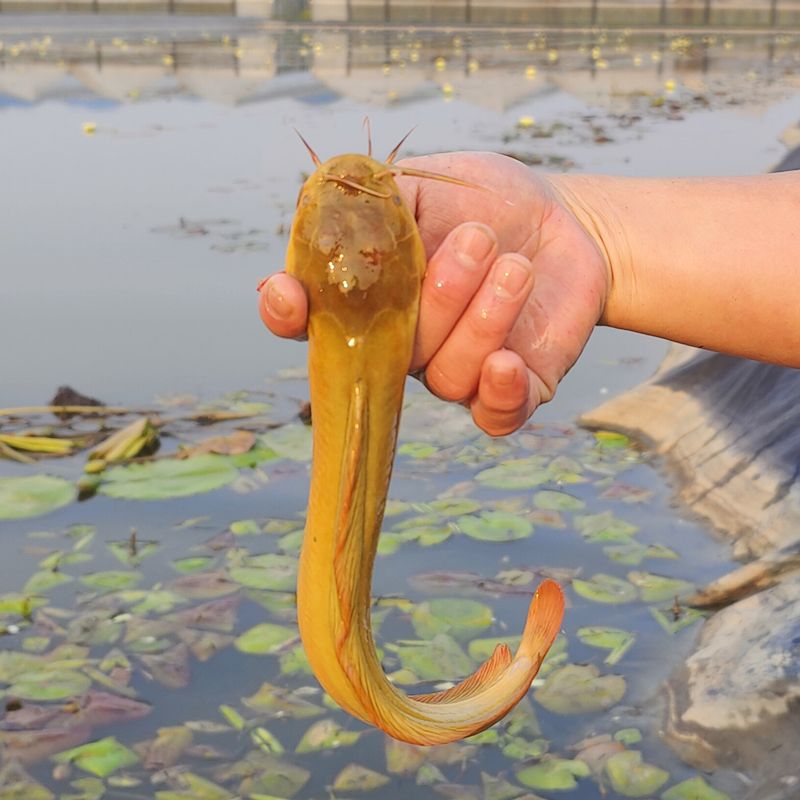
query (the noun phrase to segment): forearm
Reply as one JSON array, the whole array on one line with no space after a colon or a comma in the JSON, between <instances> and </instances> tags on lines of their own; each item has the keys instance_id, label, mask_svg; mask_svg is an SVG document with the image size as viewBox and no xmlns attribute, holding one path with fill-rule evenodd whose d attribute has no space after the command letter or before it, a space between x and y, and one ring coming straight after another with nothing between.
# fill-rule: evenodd
<instances>
[{"instance_id":1,"label":"forearm","mask_svg":"<svg viewBox=\"0 0 800 800\"><path fill-rule=\"evenodd\" d=\"M676 179L632 179L601 176L555 176L551 182L603 252L609 268L609 290L602 323L728 353L800 367L800 172L742 178Z\"/></svg>"}]
</instances>

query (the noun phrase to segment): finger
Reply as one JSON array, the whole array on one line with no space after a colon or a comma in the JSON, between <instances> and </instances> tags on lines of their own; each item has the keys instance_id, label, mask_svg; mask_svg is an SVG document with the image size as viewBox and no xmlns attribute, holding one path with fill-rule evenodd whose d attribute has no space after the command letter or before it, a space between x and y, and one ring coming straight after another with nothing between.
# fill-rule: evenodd
<instances>
[{"instance_id":1,"label":"finger","mask_svg":"<svg viewBox=\"0 0 800 800\"><path fill-rule=\"evenodd\" d=\"M425 369L426 384L433 393L444 399L462 402L471 399L477 390L482 367L488 355L502 347L532 289L534 280L531 262L520 254L510 253L499 257L493 265L487 277L444 343L430 360Z\"/></svg>"},{"instance_id":2,"label":"finger","mask_svg":"<svg viewBox=\"0 0 800 800\"><path fill-rule=\"evenodd\" d=\"M538 404L535 388L536 384L522 358L516 353L510 350L502 349L489 354L482 365L477 392L470 404L471 413L476 424L486 433L493 436L502 436L517 430L526 422Z\"/></svg>"},{"instance_id":3,"label":"finger","mask_svg":"<svg viewBox=\"0 0 800 800\"><path fill-rule=\"evenodd\" d=\"M430 259L421 292L419 318L411 367L412 372L425 366L447 338L480 286L493 262L497 247L495 234L487 225L469 222L461 225L454 229Z\"/></svg>"},{"instance_id":4,"label":"finger","mask_svg":"<svg viewBox=\"0 0 800 800\"><path fill-rule=\"evenodd\" d=\"M259 312L264 323L274 334L287 338L297 338L305 335L308 305L305 291L298 281L285 273L277 273L270 276L259 285Z\"/></svg>"}]
</instances>

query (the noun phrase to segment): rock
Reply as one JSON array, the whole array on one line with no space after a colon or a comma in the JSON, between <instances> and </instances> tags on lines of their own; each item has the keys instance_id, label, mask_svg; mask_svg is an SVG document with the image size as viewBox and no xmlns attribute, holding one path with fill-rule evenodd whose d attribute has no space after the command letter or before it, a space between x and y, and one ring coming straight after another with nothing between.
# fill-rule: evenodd
<instances>
[{"instance_id":1,"label":"rock","mask_svg":"<svg viewBox=\"0 0 800 800\"><path fill-rule=\"evenodd\" d=\"M696 650L677 675L673 675L668 686L670 710L666 739L683 759L696 767L707 770L725 766L748 771L755 780L794 786L793 782L782 779L797 775L798 761L797 743L800 739L800 715L796 711L800 696L800 575L795 574L778 585L754 595L719 612L705 625ZM753 797L762 798L764 794L754 793Z\"/></svg>"},{"instance_id":2,"label":"rock","mask_svg":"<svg viewBox=\"0 0 800 800\"><path fill-rule=\"evenodd\" d=\"M735 540L734 555L740 558L761 556L776 550L787 550L800 547L800 408L800 371L783 367L680 347L675 349L654 379L584 415L580 422L588 427L613 428L653 443L676 474L679 495L685 503Z\"/></svg>"}]
</instances>

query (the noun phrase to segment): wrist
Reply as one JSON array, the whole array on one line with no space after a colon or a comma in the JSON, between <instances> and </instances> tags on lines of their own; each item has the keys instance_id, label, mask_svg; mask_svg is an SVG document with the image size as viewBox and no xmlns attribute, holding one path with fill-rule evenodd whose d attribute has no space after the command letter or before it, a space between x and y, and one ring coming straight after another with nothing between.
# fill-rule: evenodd
<instances>
[{"instance_id":1,"label":"wrist","mask_svg":"<svg viewBox=\"0 0 800 800\"><path fill-rule=\"evenodd\" d=\"M623 221L623 210L615 200L615 193L608 191L608 180L602 176L588 175L547 175L557 202L563 206L593 243L599 253L606 272L605 278L606 292L598 324L616 327L625 327L627 299L631 297L633 260Z\"/></svg>"}]
</instances>

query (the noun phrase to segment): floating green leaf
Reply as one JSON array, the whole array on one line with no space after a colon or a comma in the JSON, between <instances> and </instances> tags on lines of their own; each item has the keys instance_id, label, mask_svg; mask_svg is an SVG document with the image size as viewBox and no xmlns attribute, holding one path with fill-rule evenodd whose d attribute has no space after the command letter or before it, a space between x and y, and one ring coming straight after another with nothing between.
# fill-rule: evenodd
<instances>
[{"instance_id":1,"label":"floating green leaf","mask_svg":"<svg viewBox=\"0 0 800 800\"><path fill-rule=\"evenodd\" d=\"M171 562L172 567L177 571L181 573L187 573L200 571L209 568L213 563L214 559L210 557L198 556L196 557L188 557L175 560Z\"/></svg>"},{"instance_id":2,"label":"floating green leaf","mask_svg":"<svg viewBox=\"0 0 800 800\"><path fill-rule=\"evenodd\" d=\"M225 456L206 454L182 460L170 459L114 467L104 473L104 479L99 488L99 492L115 498L142 500L158 500L186 496L213 490L233 482L239 475L238 471Z\"/></svg>"},{"instance_id":3,"label":"floating green leaf","mask_svg":"<svg viewBox=\"0 0 800 800\"><path fill-rule=\"evenodd\" d=\"M142 541L131 537L133 538L123 541L109 542L107 546L114 555L121 563L131 566L137 566L146 558L155 554L159 548L158 542L154 541Z\"/></svg>"},{"instance_id":4,"label":"floating green leaf","mask_svg":"<svg viewBox=\"0 0 800 800\"><path fill-rule=\"evenodd\" d=\"M518 736L507 736L503 745L502 750L503 755L512 760L518 762L533 758L541 758L548 750L549 744L547 740L542 738L537 738L533 740L529 740Z\"/></svg>"},{"instance_id":5,"label":"floating green leaf","mask_svg":"<svg viewBox=\"0 0 800 800\"><path fill-rule=\"evenodd\" d=\"M498 511L487 511L477 515L460 516L457 521L458 527L466 534L472 538L484 541L504 542L516 540L528 537L533 533L533 525L528 519L514 514Z\"/></svg>"},{"instance_id":6,"label":"floating green leaf","mask_svg":"<svg viewBox=\"0 0 800 800\"><path fill-rule=\"evenodd\" d=\"M646 546L632 539L628 542L604 546L602 551L610 558L618 563L629 565L638 565L646 558L678 559L678 553L665 546L658 544Z\"/></svg>"},{"instance_id":7,"label":"floating green leaf","mask_svg":"<svg viewBox=\"0 0 800 800\"><path fill-rule=\"evenodd\" d=\"M263 752L279 755L284 753L285 749L277 737L268 730L262 726L258 726L251 731L251 738L254 744Z\"/></svg>"},{"instance_id":8,"label":"floating green leaf","mask_svg":"<svg viewBox=\"0 0 800 800\"><path fill-rule=\"evenodd\" d=\"M683 629L690 626L699 620L703 619L703 614L695 609L683 607L675 609L671 608L663 609L655 607L650 607L651 614L666 632L673 635Z\"/></svg>"},{"instance_id":9,"label":"floating green leaf","mask_svg":"<svg viewBox=\"0 0 800 800\"><path fill-rule=\"evenodd\" d=\"M235 640L234 644L237 649L244 653L260 655L274 653L278 651L297 638L297 631L291 628L271 623L262 623L256 625L243 633Z\"/></svg>"},{"instance_id":10,"label":"floating green leaf","mask_svg":"<svg viewBox=\"0 0 800 800\"><path fill-rule=\"evenodd\" d=\"M91 681L84 673L69 669L44 669L19 676L9 688L7 693L24 700L35 700L40 701L65 699L79 695L88 690L91 685Z\"/></svg>"},{"instance_id":11,"label":"floating green leaf","mask_svg":"<svg viewBox=\"0 0 800 800\"><path fill-rule=\"evenodd\" d=\"M296 584L297 568L298 562L296 557L287 555L269 553L249 558L244 566L233 567L229 570L231 577L238 583L248 588L284 591L294 588Z\"/></svg>"},{"instance_id":12,"label":"floating green leaf","mask_svg":"<svg viewBox=\"0 0 800 800\"><path fill-rule=\"evenodd\" d=\"M636 639L635 634L618 628L597 626L579 628L576 635L584 644L611 651L604 661L608 664L616 664L634 643Z\"/></svg>"},{"instance_id":13,"label":"floating green leaf","mask_svg":"<svg viewBox=\"0 0 800 800\"><path fill-rule=\"evenodd\" d=\"M262 533L262 529L256 520L252 519L245 519L232 522L229 526L231 532L238 536L253 535L257 535Z\"/></svg>"},{"instance_id":14,"label":"floating green leaf","mask_svg":"<svg viewBox=\"0 0 800 800\"><path fill-rule=\"evenodd\" d=\"M631 750L625 750L610 757L605 763L605 771L614 790L626 797L643 797L650 796L660 788L669 778L669 773L664 770L642 761L642 756L640 752Z\"/></svg>"},{"instance_id":15,"label":"floating green leaf","mask_svg":"<svg viewBox=\"0 0 800 800\"><path fill-rule=\"evenodd\" d=\"M593 432L595 439L598 445L604 448L611 449L617 449L629 447L631 443L630 438L621 433L602 430Z\"/></svg>"},{"instance_id":16,"label":"floating green leaf","mask_svg":"<svg viewBox=\"0 0 800 800\"><path fill-rule=\"evenodd\" d=\"M630 541L630 537L638 531L638 527L617 517L610 511L600 512L600 513L576 516L575 525L581 535L591 542L609 541L626 542Z\"/></svg>"},{"instance_id":17,"label":"floating green leaf","mask_svg":"<svg viewBox=\"0 0 800 800\"><path fill-rule=\"evenodd\" d=\"M256 693L248 697L243 698L244 705L259 712L279 717L288 717L296 719L314 717L324 713L323 709L284 687L279 687L265 682Z\"/></svg>"},{"instance_id":18,"label":"floating green leaf","mask_svg":"<svg viewBox=\"0 0 800 800\"><path fill-rule=\"evenodd\" d=\"M640 730L636 728L625 728L617 731L614 735L614 740L628 746L639 743L642 739L642 735Z\"/></svg>"},{"instance_id":19,"label":"floating green leaf","mask_svg":"<svg viewBox=\"0 0 800 800\"><path fill-rule=\"evenodd\" d=\"M84 770L100 777L106 777L119 769L136 764L140 760L136 754L121 744L113 737L108 737L60 753L54 756L54 760L59 763L74 764Z\"/></svg>"},{"instance_id":20,"label":"floating green leaf","mask_svg":"<svg viewBox=\"0 0 800 800\"><path fill-rule=\"evenodd\" d=\"M540 509L560 511L572 511L581 509L585 507L584 501L567 493L558 491L546 490L540 490L534 495L533 500L534 505Z\"/></svg>"},{"instance_id":21,"label":"floating green leaf","mask_svg":"<svg viewBox=\"0 0 800 800\"><path fill-rule=\"evenodd\" d=\"M450 517L470 514L481 509L481 504L477 501L466 498L443 498L431 501L427 505L428 507L442 517Z\"/></svg>"},{"instance_id":22,"label":"floating green leaf","mask_svg":"<svg viewBox=\"0 0 800 800\"><path fill-rule=\"evenodd\" d=\"M286 675L304 674L311 675L312 671L308 662L304 649L301 644L280 653L280 668L281 674Z\"/></svg>"},{"instance_id":23,"label":"floating green leaf","mask_svg":"<svg viewBox=\"0 0 800 800\"><path fill-rule=\"evenodd\" d=\"M588 766L583 761L555 758L551 758L516 772L517 779L524 785L537 790L563 790L575 788L577 784L576 778L587 777L591 774Z\"/></svg>"},{"instance_id":24,"label":"floating green leaf","mask_svg":"<svg viewBox=\"0 0 800 800\"><path fill-rule=\"evenodd\" d=\"M271 449L281 457L297 461L309 461L311 457L312 446L311 437L311 427L299 423L284 425L269 431L260 437L260 443Z\"/></svg>"},{"instance_id":25,"label":"floating green leaf","mask_svg":"<svg viewBox=\"0 0 800 800\"><path fill-rule=\"evenodd\" d=\"M481 774L482 790L483 788L482 800L513 800L522 794L520 787L500 777L492 776L483 771Z\"/></svg>"},{"instance_id":26,"label":"floating green leaf","mask_svg":"<svg viewBox=\"0 0 800 800\"><path fill-rule=\"evenodd\" d=\"M415 631L420 638L431 638L440 633L447 633L460 640L468 639L476 633L491 626L494 617L490 607L480 602L464 599L449 599L445 598L423 602L414 607L411 620Z\"/></svg>"},{"instance_id":27,"label":"floating green leaf","mask_svg":"<svg viewBox=\"0 0 800 800\"><path fill-rule=\"evenodd\" d=\"M446 634L439 634L429 641L411 642L400 644L385 645L387 648L397 653L404 668L409 669L423 680L434 680L451 679L455 676L466 675L474 669L474 664L453 638Z\"/></svg>"},{"instance_id":28,"label":"floating green leaf","mask_svg":"<svg viewBox=\"0 0 800 800\"><path fill-rule=\"evenodd\" d=\"M344 730L338 723L331 719L324 719L312 724L303 736L295 749L296 753L304 753L313 752L352 745L360 738L361 732Z\"/></svg>"},{"instance_id":29,"label":"floating green leaf","mask_svg":"<svg viewBox=\"0 0 800 800\"><path fill-rule=\"evenodd\" d=\"M687 581L645 572L631 571L627 575L629 582L638 588L641 598L645 602L661 602L689 593L694 589L694 585Z\"/></svg>"},{"instance_id":30,"label":"floating green leaf","mask_svg":"<svg viewBox=\"0 0 800 800\"><path fill-rule=\"evenodd\" d=\"M494 488L513 490L533 488L549 481L552 477L546 468L547 459L539 455L507 460L496 466L481 471L474 477L478 481Z\"/></svg>"},{"instance_id":31,"label":"floating green leaf","mask_svg":"<svg viewBox=\"0 0 800 800\"><path fill-rule=\"evenodd\" d=\"M632 601L636 599L636 590L634 586L622 579L602 573L597 573L589 580L573 579L572 585L577 594L594 602L613 604L618 604Z\"/></svg>"},{"instance_id":32,"label":"floating green leaf","mask_svg":"<svg viewBox=\"0 0 800 800\"><path fill-rule=\"evenodd\" d=\"M661 794L661 800L730 800L729 795L712 787L700 775L686 780L669 788Z\"/></svg>"},{"instance_id":33,"label":"floating green leaf","mask_svg":"<svg viewBox=\"0 0 800 800\"><path fill-rule=\"evenodd\" d=\"M142 576L137 572L114 570L99 572L83 575L80 579L82 583L90 588L101 591L112 591L120 589L126 589L136 585L140 581Z\"/></svg>"},{"instance_id":34,"label":"floating green leaf","mask_svg":"<svg viewBox=\"0 0 800 800\"><path fill-rule=\"evenodd\" d=\"M521 636L478 638L469 642L467 649L469 656L475 660L483 662L491 656L498 645L505 644L515 653L521 641Z\"/></svg>"},{"instance_id":35,"label":"floating green leaf","mask_svg":"<svg viewBox=\"0 0 800 800\"><path fill-rule=\"evenodd\" d=\"M603 710L611 707L621 700L626 690L626 682L622 676L612 675L601 676L596 666L570 664L554 671L546 679L544 685L535 691L535 699L550 712L562 714L577 714Z\"/></svg>"},{"instance_id":36,"label":"floating green leaf","mask_svg":"<svg viewBox=\"0 0 800 800\"><path fill-rule=\"evenodd\" d=\"M35 573L29 578L24 587L23 592L30 594L42 594L56 587L73 580L72 577L61 572L50 570L42 570Z\"/></svg>"},{"instance_id":37,"label":"floating green leaf","mask_svg":"<svg viewBox=\"0 0 800 800\"><path fill-rule=\"evenodd\" d=\"M437 453L439 448L429 443L421 442L405 442L397 448L398 455L402 455L417 459L424 459L429 458Z\"/></svg>"},{"instance_id":38,"label":"floating green leaf","mask_svg":"<svg viewBox=\"0 0 800 800\"><path fill-rule=\"evenodd\" d=\"M344 767L338 774L334 780L333 787L334 791L346 792L357 791L371 791L386 785L390 780L388 776L357 764L351 763Z\"/></svg>"},{"instance_id":39,"label":"floating green leaf","mask_svg":"<svg viewBox=\"0 0 800 800\"><path fill-rule=\"evenodd\" d=\"M29 776L17 761L11 760L0 769L0 800L54 800L54 795L46 788Z\"/></svg>"},{"instance_id":40,"label":"floating green leaf","mask_svg":"<svg viewBox=\"0 0 800 800\"><path fill-rule=\"evenodd\" d=\"M47 514L72 502L76 496L75 485L62 478L43 474L29 476L0 478L0 519L22 519Z\"/></svg>"},{"instance_id":41,"label":"floating green leaf","mask_svg":"<svg viewBox=\"0 0 800 800\"><path fill-rule=\"evenodd\" d=\"M214 783L202 777L189 772L181 772L176 775L174 780L181 789L174 791L155 791L155 800L233 800L233 795L225 789Z\"/></svg>"}]
</instances>

